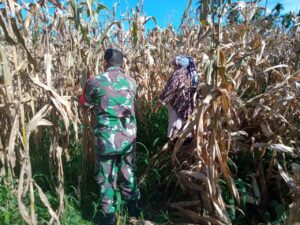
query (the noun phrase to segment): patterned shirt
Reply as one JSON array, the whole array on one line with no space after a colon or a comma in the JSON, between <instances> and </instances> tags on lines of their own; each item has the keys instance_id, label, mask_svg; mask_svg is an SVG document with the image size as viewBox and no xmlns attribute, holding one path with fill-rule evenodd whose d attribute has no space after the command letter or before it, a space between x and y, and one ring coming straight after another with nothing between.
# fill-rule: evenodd
<instances>
[{"instance_id":1,"label":"patterned shirt","mask_svg":"<svg viewBox=\"0 0 300 225\"><path fill-rule=\"evenodd\" d=\"M136 83L133 78L121 72L119 67L111 67L104 73L99 75L94 78L87 81L85 93L86 103L94 105L93 110L95 115L94 136L94 144L97 155L113 155L126 153L133 150L136 139L136 121L134 109L134 100L136 93Z\"/></svg>"},{"instance_id":2,"label":"patterned shirt","mask_svg":"<svg viewBox=\"0 0 300 225\"><path fill-rule=\"evenodd\" d=\"M192 86L192 79L187 76L188 70L185 68L181 68L174 71L174 72L169 79L162 93L159 98L162 103L171 105L179 117L184 120L187 120L189 115L191 115L194 110L195 106L195 102L194 97L196 93L196 87Z\"/></svg>"}]
</instances>

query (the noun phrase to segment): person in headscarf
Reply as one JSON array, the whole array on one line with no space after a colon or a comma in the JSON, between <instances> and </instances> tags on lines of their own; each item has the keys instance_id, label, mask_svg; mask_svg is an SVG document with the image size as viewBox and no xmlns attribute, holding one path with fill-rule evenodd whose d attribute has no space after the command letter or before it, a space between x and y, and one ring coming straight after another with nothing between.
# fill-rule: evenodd
<instances>
[{"instance_id":1,"label":"person in headscarf","mask_svg":"<svg viewBox=\"0 0 300 225\"><path fill-rule=\"evenodd\" d=\"M168 81L162 93L159 98L159 102L155 108L155 112L162 104L168 107L168 116L169 120L168 131L168 138L172 138L176 133L182 127L185 122L195 109L197 96L197 89L199 82L199 76L196 71L194 61L192 57L179 55L174 58L171 63L174 67L174 71Z\"/></svg>"}]
</instances>

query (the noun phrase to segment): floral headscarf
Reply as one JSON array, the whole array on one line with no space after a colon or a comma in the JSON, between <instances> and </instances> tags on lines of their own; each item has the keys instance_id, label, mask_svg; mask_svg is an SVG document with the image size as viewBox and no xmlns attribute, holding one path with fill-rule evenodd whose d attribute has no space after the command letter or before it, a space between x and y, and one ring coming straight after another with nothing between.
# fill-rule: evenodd
<instances>
[{"instance_id":1,"label":"floral headscarf","mask_svg":"<svg viewBox=\"0 0 300 225\"><path fill-rule=\"evenodd\" d=\"M180 56L176 56L174 60L173 58L172 64L185 68L188 70L188 74L187 74L192 80L192 84L193 86L197 86L199 83L199 76L196 71L194 60L192 57L188 56L178 55Z\"/></svg>"}]
</instances>

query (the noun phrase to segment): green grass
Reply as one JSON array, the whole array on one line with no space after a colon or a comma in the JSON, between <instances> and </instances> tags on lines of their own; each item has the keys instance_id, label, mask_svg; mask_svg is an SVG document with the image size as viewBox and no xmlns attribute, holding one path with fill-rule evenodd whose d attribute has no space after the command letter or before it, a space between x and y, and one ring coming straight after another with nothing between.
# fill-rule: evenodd
<instances>
[{"instance_id":1,"label":"green grass","mask_svg":"<svg viewBox=\"0 0 300 225\"><path fill-rule=\"evenodd\" d=\"M1 182L0 189L0 225L26 225L21 216L18 206L17 199L16 195L13 190L11 184L8 183L7 179L5 178L1 181L3 182L5 181L7 185L3 185ZM65 196L65 211L61 219L61 224L64 225L76 224L79 225L91 225L90 221L83 220L81 214L80 210L79 203L75 198L69 196ZM49 216L46 208L42 204L37 195L36 198L35 207L38 217L38 224L40 225L44 224L48 224ZM56 198L48 193L47 194L48 200L52 203L56 201ZM25 199L25 204L29 202ZM16 182L15 180L11 182Z\"/></svg>"},{"instance_id":2,"label":"green grass","mask_svg":"<svg viewBox=\"0 0 300 225\"><path fill-rule=\"evenodd\" d=\"M18 207L17 199L15 195L10 188L10 185L3 185L1 182L0 187L0 224L7 225L26 225L26 223L22 221L22 218L19 212ZM1 181L4 182L4 179Z\"/></svg>"}]
</instances>

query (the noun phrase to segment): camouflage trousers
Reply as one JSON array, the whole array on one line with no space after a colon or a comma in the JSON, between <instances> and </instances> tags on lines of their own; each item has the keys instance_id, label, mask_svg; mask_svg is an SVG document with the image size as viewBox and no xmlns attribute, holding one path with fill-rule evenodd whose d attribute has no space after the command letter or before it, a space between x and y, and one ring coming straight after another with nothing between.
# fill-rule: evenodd
<instances>
[{"instance_id":1,"label":"camouflage trousers","mask_svg":"<svg viewBox=\"0 0 300 225\"><path fill-rule=\"evenodd\" d=\"M120 155L106 156L96 156L96 164L95 171L96 179L100 187L101 208L104 214L116 213L116 192L118 186L120 189L123 200L127 201L134 200L138 200L140 197L140 193L137 186L137 182L135 174L135 162L134 164L135 156L135 151L128 153Z\"/></svg>"}]
</instances>

